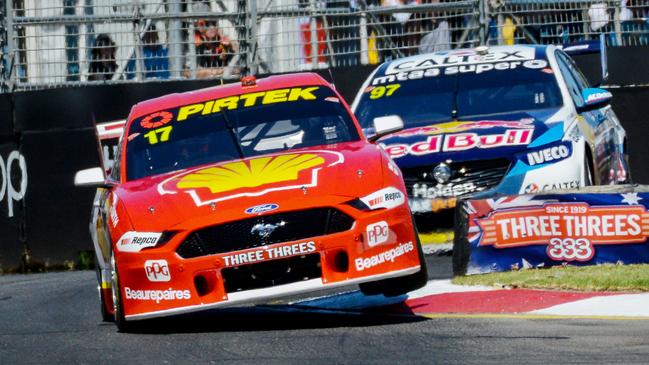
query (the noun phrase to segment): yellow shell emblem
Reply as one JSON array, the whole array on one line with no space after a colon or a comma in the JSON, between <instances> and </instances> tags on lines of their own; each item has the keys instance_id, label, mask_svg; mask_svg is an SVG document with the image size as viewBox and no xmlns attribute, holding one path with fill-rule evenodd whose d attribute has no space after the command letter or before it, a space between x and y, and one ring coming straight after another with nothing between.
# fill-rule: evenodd
<instances>
[{"instance_id":1,"label":"yellow shell emblem","mask_svg":"<svg viewBox=\"0 0 649 365\"><path fill-rule=\"evenodd\" d=\"M297 180L301 171L323 164L326 160L317 154L290 154L271 157L264 157L243 161L228 163L219 166L207 168L185 176L178 182L177 187L183 189L208 188L213 194L244 188L252 188L273 183Z\"/></svg>"}]
</instances>

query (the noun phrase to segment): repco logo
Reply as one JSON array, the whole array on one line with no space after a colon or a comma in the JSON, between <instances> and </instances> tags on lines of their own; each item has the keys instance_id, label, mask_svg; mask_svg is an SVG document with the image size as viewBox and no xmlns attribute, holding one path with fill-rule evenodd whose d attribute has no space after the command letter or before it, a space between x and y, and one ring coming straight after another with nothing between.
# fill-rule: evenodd
<instances>
[{"instance_id":1,"label":"repco logo","mask_svg":"<svg viewBox=\"0 0 649 365\"><path fill-rule=\"evenodd\" d=\"M8 217L13 217L14 213L14 202L20 201L23 199L27 189L27 170L25 158L17 151L13 151L7 156L6 163L0 155L0 202L6 199L7 205Z\"/></svg>"},{"instance_id":2,"label":"repco logo","mask_svg":"<svg viewBox=\"0 0 649 365\"><path fill-rule=\"evenodd\" d=\"M166 260L147 260L144 267L148 280L152 282L169 282L171 279L168 264Z\"/></svg>"},{"instance_id":3,"label":"repco logo","mask_svg":"<svg viewBox=\"0 0 649 365\"><path fill-rule=\"evenodd\" d=\"M381 221L370 225L366 226L366 232L368 244L371 248L382 243L387 242L389 235L389 228L387 222Z\"/></svg>"}]
</instances>

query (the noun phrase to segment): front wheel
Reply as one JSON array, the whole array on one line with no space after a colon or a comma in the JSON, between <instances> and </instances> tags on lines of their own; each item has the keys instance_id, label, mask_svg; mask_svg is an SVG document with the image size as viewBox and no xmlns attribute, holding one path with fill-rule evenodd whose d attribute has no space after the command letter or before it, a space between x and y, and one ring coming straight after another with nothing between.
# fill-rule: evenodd
<instances>
[{"instance_id":1,"label":"front wheel","mask_svg":"<svg viewBox=\"0 0 649 365\"><path fill-rule=\"evenodd\" d=\"M98 283L98 287L97 287L99 295L101 315L104 322L114 322L114 314L108 309L112 309L112 304L110 301L110 296L106 295L106 291L102 288L104 283L102 276L101 269L97 263L96 267L96 271Z\"/></svg>"},{"instance_id":2,"label":"front wheel","mask_svg":"<svg viewBox=\"0 0 649 365\"><path fill-rule=\"evenodd\" d=\"M118 268L116 262L113 252L111 250L111 256L110 260L111 268L111 286L112 296L114 308L114 320L118 328L118 332L128 332L133 329L132 323L126 321L124 313L123 304L121 298L121 289L120 285Z\"/></svg>"}]
</instances>

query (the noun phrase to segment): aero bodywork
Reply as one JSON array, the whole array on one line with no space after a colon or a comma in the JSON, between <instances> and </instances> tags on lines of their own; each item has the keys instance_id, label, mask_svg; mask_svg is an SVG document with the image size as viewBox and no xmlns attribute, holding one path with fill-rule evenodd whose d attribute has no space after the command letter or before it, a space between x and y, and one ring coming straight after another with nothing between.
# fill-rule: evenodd
<instances>
[{"instance_id":1,"label":"aero bodywork","mask_svg":"<svg viewBox=\"0 0 649 365\"><path fill-rule=\"evenodd\" d=\"M264 302L269 299L323 288L377 281L425 272L400 172L383 150L361 138L360 130L344 102L321 78L312 74L275 77L259 80L253 87L236 84L173 95L138 104L132 110L118 153L118 160L108 180L109 189L99 189L91 228L101 269L100 277L104 310L110 313L116 305L118 322L170 315L244 303ZM252 132L267 128L257 126L226 128L221 146L189 144L193 152L214 156L225 151L230 136L241 143L236 149L245 155L238 158L220 157L218 162L182 165L183 157L163 152L174 161L170 168L155 164L152 151L178 136L193 123L209 129L204 123L236 124L244 120L235 120L237 108L257 107L255 117L264 117L264 104L279 104L312 100L340 104L354 130L344 132L334 124L316 127L331 143L316 143L300 148L309 132L293 128L288 135L267 134L268 138L247 138ZM210 118L222 114L215 105L233 112L223 120ZM320 100L320 91L327 92L326 101ZM182 144L179 155L186 153ZM291 108L304 108L294 103Z\"/></svg>"},{"instance_id":2,"label":"aero bodywork","mask_svg":"<svg viewBox=\"0 0 649 365\"><path fill-rule=\"evenodd\" d=\"M375 117L390 114L401 115L405 125L404 130L382 138L378 141L402 169L413 213L434 213L453 208L457 199L487 194L520 194L579 187L592 184L610 184L630 181L625 148L626 135L609 104L611 95L602 89L591 89L568 55L552 46L503 46L480 50L467 49L432 53L392 61L379 66L362 87L352 107L367 135L374 134L369 121ZM599 98L608 102L588 104Z\"/></svg>"}]
</instances>

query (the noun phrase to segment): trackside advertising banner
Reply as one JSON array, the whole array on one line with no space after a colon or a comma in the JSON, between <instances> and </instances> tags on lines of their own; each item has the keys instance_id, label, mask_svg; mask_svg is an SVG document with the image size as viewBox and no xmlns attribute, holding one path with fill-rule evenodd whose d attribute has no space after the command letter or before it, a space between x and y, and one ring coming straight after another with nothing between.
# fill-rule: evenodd
<instances>
[{"instance_id":1,"label":"trackside advertising banner","mask_svg":"<svg viewBox=\"0 0 649 365\"><path fill-rule=\"evenodd\" d=\"M649 263L649 211L649 192L630 191L618 193L524 195L467 201L464 206L468 220L468 231L464 232L469 245L466 274L472 274L565 264L586 265L609 263Z\"/></svg>"}]
</instances>

